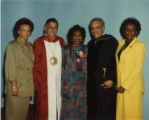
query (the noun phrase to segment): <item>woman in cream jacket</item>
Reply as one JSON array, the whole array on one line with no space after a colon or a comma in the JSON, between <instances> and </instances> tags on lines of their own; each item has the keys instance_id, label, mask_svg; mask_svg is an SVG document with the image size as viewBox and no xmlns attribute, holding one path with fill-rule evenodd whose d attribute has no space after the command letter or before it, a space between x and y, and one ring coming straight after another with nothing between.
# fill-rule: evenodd
<instances>
[{"instance_id":1,"label":"woman in cream jacket","mask_svg":"<svg viewBox=\"0 0 149 120\"><path fill-rule=\"evenodd\" d=\"M119 44L116 54L117 70L117 92L118 90L117 99L116 118L116 120L142 120L142 114L143 98L144 86L144 82L142 70L144 62L145 52L145 47L144 43L138 40L137 37L139 35L141 28L141 26L138 20L134 18L128 18L124 20L122 24L121 23L120 32L121 34L124 39Z\"/></svg>"}]
</instances>

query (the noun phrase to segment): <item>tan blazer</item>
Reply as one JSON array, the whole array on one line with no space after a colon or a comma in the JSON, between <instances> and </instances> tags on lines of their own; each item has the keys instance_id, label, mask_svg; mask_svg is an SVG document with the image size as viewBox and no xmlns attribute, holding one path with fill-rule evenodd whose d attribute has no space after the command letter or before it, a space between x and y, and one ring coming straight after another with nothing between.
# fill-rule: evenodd
<instances>
[{"instance_id":1,"label":"tan blazer","mask_svg":"<svg viewBox=\"0 0 149 120\"><path fill-rule=\"evenodd\" d=\"M125 42L125 40L122 40L119 45L116 52L116 56L117 70L117 85L118 87L121 86L126 89L125 93L130 92L144 92L144 84L143 73L142 71L144 62L145 52L145 47L144 43L143 43L136 38L134 38L134 39L129 45L122 53L120 57L120 60L118 60L118 53L124 44Z\"/></svg>"},{"instance_id":2,"label":"tan blazer","mask_svg":"<svg viewBox=\"0 0 149 120\"><path fill-rule=\"evenodd\" d=\"M11 41L8 45L7 52L6 52L5 69L5 94L10 95L11 95L11 82L14 81L17 83L17 86L19 90L19 95L17 96L24 97L29 97L34 95L33 79L32 74L33 63L34 59L34 55L33 51L32 44L28 42L29 43L27 43L30 49L30 52L25 50L23 42L18 38L17 40Z\"/></svg>"}]
</instances>

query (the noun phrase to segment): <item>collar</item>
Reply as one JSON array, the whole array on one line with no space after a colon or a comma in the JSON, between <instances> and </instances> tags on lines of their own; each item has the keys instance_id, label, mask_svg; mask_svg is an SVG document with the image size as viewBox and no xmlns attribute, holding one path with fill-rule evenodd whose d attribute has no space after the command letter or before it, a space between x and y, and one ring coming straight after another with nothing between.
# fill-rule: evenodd
<instances>
[{"instance_id":1,"label":"collar","mask_svg":"<svg viewBox=\"0 0 149 120\"><path fill-rule=\"evenodd\" d=\"M45 36L44 34L43 39L49 42L54 42L58 41L58 40L57 36L55 39L50 39L46 34Z\"/></svg>"},{"instance_id":2,"label":"collar","mask_svg":"<svg viewBox=\"0 0 149 120\"><path fill-rule=\"evenodd\" d=\"M133 40L127 43L125 41L125 44L129 44L127 45L132 46L137 40L136 36Z\"/></svg>"},{"instance_id":3,"label":"collar","mask_svg":"<svg viewBox=\"0 0 149 120\"><path fill-rule=\"evenodd\" d=\"M21 40L18 36L17 41L21 46L24 46L24 44L22 40ZM27 46L29 46L28 40L27 42Z\"/></svg>"},{"instance_id":4,"label":"collar","mask_svg":"<svg viewBox=\"0 0 149 120\"><path fill-rule=\"evenodd\" d=\"M103 34L101 37L97 38L93 38L93 41L95 41L95 45L98 41L101 41L114 38L112 35L107 34Z\"/></svg>"}]
</instances>

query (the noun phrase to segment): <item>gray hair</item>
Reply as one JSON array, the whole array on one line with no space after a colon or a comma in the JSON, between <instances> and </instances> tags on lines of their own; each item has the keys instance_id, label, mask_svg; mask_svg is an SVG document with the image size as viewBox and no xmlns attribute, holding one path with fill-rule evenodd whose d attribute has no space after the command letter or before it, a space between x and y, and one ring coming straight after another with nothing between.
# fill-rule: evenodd
<instances>
[{"instance_id":1,"label":"gray hair","mask_svg":"<svg viewBox=\"0 0 149 120\"><path fill-rule=\"evenodd\" d=\"M99 18L94 18L90 21L89 26L89 30L90 32L92 22L94 21L98 21L101 22L104 27L105 27L105 23L103 19L98 17Z\"/></svg>"}]
</instances>

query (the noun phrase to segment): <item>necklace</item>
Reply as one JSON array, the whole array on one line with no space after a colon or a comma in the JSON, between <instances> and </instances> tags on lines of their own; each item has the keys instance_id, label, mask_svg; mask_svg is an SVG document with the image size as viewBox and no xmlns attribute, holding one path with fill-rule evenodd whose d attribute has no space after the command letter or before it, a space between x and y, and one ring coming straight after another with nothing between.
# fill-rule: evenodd
<instances>
[{"instance_id":1,"label":"necklace","mask_svg":"<svg viewBox=\"0 0 149 120\"><path fill-rule=\"evenodd\" d=\"M52 57L50 57L50 64L54 66L55 65L59 62L58 61L57 57L55 57L56 45L56 43L54 48L53 50L50 44L50 48L52 53Z\"/></svg>"}]
</instances>

